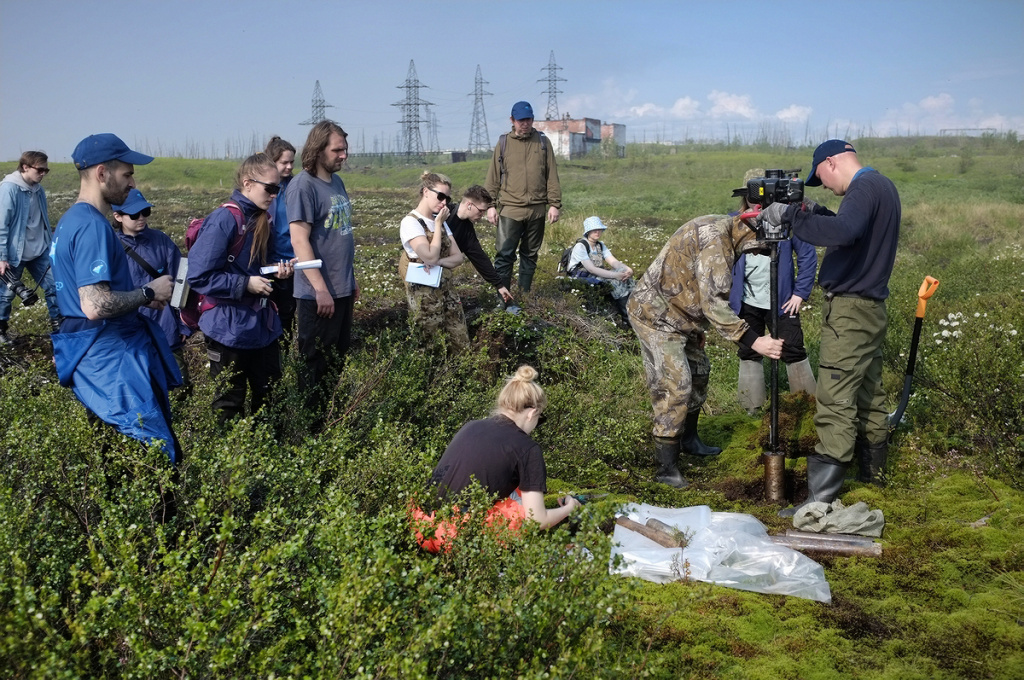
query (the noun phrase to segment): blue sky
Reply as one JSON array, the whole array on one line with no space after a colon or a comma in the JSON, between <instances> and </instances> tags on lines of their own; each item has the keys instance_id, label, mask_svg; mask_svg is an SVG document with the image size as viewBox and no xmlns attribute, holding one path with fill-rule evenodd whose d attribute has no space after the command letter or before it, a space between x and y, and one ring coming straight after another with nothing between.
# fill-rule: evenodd
<instances>
[{"instance_id":1,"label":"blue sky","mask_svg":"<svg viewBox=\"0 0 1024 680\"><path fill-rule=\"evenodd\" d=\"M399 103L411 59L437 121L437 139L441 148L466 148L472 123L474 78L478 64L486 81L486 120L491 144L506 130L512 102L529 99L540 117L547 110L545 71L552 49L559 67L558 113L626 124L628 141L756 137L759 133L788 134L795 143L815 143L829 136L936 134L943 128L987 128L1024 133L1024 3L1020 0L925 0L781 2L721 1L521 1L365 2L182 0L0 0L0 160L16 159L23 149L44 149L55 162L68 159L76 143L88 134L113 131L132 146L166 154L191 146L211 155L277 134L300 146L306 135L314 81L319 80L332 117L349 132L352 151L394 148L401 128ZM421 138L429 145L430 131L424 126Z\"/></svg>"}]
</instances>

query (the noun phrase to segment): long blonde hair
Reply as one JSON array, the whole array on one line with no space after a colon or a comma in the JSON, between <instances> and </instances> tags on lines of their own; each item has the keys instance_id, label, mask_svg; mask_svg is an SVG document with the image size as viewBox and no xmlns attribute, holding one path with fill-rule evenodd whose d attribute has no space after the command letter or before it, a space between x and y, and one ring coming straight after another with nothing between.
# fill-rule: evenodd
<instances>
[{"instance_id":1,"label":"long blonde hair","mask_svg":"<svg viewBox=\"0 0 1024 680\"><path fill-rule=\"evenodd\" d=\"M266 153L260 152L245 159L240 165L236 174L236 188L240 191L244 190L244 180L254 180L255 176L270 171L277 172L276 162ZM257 214L253 231L254 237L250 253L250 259L249 264L251 265L258 255L261 264L266 264L270 230L269 216L266 210L260 210Z\"/></svg>"},{"instance_id":2,"label":"long blonde hair","mask_svg":"<svg viewBox=\"0 0 1024 680\"><path fill-rule=\"evenodd\" d=\"M524 365L519 367L514 375L508 378L496 401L496 407L492 413L496 415L504 411L519 413L529 408L536 408L541 412L547 407L547 398L542 387L538 385L535 381L539 374L532 366Z\"/></svg>"}]
</instances>

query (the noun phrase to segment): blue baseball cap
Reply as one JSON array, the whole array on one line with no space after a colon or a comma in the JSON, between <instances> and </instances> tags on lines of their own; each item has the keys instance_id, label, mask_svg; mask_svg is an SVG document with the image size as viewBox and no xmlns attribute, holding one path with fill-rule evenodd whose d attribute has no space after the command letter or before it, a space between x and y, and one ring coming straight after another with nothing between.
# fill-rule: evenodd
<instances>
[{"instance_id":1,"label":"blue baseball cap","mask_svg":"<svg viewBox=\"0 0 1024 680\"><path fill-rule=\"evenodd\" d=\"M131 150L122 140L112 133L103 133L88 136L79 143L72 154L72 158L77 169L83 169L109 161L116 160L135 165L144 165L154 161L153 157Z\"/></svg>"},{"instance_id":2,"label":"blue baseball cap","mask_svg":"<svg viewBox=\"0 0 1024 680\"><path fill-rule=\"evenodd\" d=\"M139 190L133 188L130 192L124 203L119 205L111 205L111 209L116 212L131 215L140 212L146 208L152 208L154 205L147 201Z\"/></svg>"},{"instance_id":3,"label":"blue baseball cap","mask_svg":"<svg viewBox=\"0 0 1024 680\"><path fill-rule=\"evenodd\" d=\"M526 101L519 101L513 105L511 112L511 117L515 120L521 120L529 118L534 118L534 115L532 107L530 103Z\"/></svg>"},{"instance_id":4,"label":"blue baseball cap","mask_svg":"<svg viewBox=\"0 0 1024 680\"><path fill-rule=\"evenodd\" d=\"M855 149L848 142L837 139L832 139L824 142L817 147L813 155L813 160L811 168L806 180L804 181L805 186L821 186L822 182L816 175L816 171L819 164L827 158L843 153L848 152L856 153Z\"/></svg>"}]
</instances>

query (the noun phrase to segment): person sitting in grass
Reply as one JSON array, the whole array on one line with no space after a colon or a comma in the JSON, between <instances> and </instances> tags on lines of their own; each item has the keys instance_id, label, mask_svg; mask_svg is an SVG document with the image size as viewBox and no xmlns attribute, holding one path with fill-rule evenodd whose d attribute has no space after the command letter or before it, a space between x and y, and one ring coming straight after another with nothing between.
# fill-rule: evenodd
<instances>
[{"instance_id":1,"label":"person sitting in grass","mask_svg":"<svg viewBox=\"0 0 1024 680\"><path fill-rule=\"evenodd\" d=\"M547 509L544 503L546 488L546 467L540 446L529 436L538 424L548 400L543 390L535 381L539 373L532 367L524 364L505 382L490 418L467 422L453 438L433 472L431 479L441 502L458 502L461 493L473 484L479 484L499 499L488 513L488 525L502 518L511 530L518 530L525 518L537 522L543 530L553 527L570 515L581 503L570 494L559 500L559 508ZM434 514L427 515L415 507L412 516L419 529L416 533L420 546L435 553L446 547L457 532L455 524L442 522L432 527ZM434 536L424 537L423 530Z\"/></svg>"},{"instance_id":2,"label":"person sitting in grass","mask_svg":"<svg viewBox=\"0 0 1024 680\"><path fill-rule=\"evenodd\" d=\"M592 216L583 221L583 236L576 244L571 252L567 271L570 276L582 279L593 284L607 284L610 295L624 320L628 323L627 303L635 285L633 270L615 258L607 247L599 240L602 232L608 229L597 216Z\"/></svg>"}]
</instances>

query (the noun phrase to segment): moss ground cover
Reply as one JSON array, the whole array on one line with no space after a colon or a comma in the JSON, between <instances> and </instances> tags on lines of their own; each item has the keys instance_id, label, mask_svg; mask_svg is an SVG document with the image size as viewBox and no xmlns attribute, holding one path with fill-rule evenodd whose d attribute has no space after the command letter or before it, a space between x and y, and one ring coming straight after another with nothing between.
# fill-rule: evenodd
<instances>
[{"instance_id":1,"label":"moss ground cover","mask_svg":"<svg viewBox=\"0 0 1024 680\"><path fill-rule=\"evenodd\" d=\"M334 390L324 433L310 434L290 355L276 406L219 432L207 406L213 393L199 345L189 346L197 390L173 407L187 459L175 482L156 452L89 422L70 392L55 384L42 305L14 310L15 345L0 353L0 659L10 677L299 677L1016 678L1024 675L1024 431L1020 419L1024 389L1023 152L1015 140L973 140L969 153L945 140L856 141L864 159L894 178L903 198L904 223L890 301L885 380L894 407L902 383L918 286L926 273L943 282L928 307L914 395L891 450L891 481L884 490L849 481L842 499L882 508L888 518L882 558L821 558L835 598L830 605L736 591L691 581L657 585L608 576L608 523L619 501L751 512L777 533L787 526L762 499L758 459L767 439L766 425L735 405L735 348L709 332L712 383L701 435L726 450L718 460L693 462L686 473L694 484L682 492L652 483L648 401L636 340L597 291L555 278L557 258L592 213L609 223L606 244L640 273L674 229L691 217L732 209L731 191L747 168L805 166L811 150L632 147L627 159L586 159L560 165L566 203L562 221L548 230L533 293L520 298L525 313L514 317L493 311L493 294L468 265L455 279L470 320L473 351L451 358L411 349L397 273L398 223L413 202L419 168L354 166L343 175L353 197L362 299L357 308L356 347ZM471 522L452 551L436 558L416 549L404 514L453 434L468 419L486 415L503 376L525 361L538 367L550 399L547 422L534 433L546 452L551 495L572 491L609 494L586 506L577 523L514 543ZM225 197L236 167L230 162L160 160L136 173L145 194L156 206L151 222L181 241L188 218L204 215ZM784 398L782 441L793 456L813 446L812 402ZM57 164L47 182L54 221L74 199L75 172ZM460 189L484 179L485 159L443 168ZM809 351L816 364L821 294L815 291L803 316ZM170 525L153 521L154 504L160 488L174 489L179 514ZM794 457L786 464L795 487L802 488L804 462ZM494 228L483 224L480 241L493 253ZM813 189L812 197L835 208L840 200Z\"/></svg>"}]
</instances>

